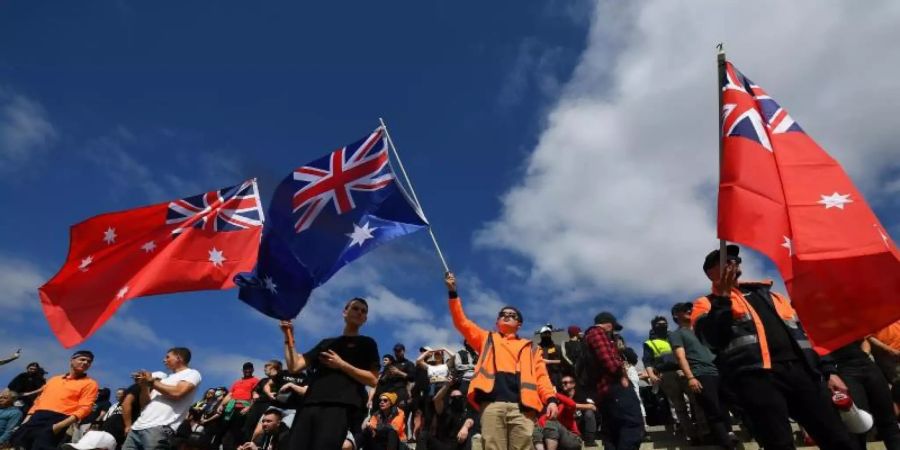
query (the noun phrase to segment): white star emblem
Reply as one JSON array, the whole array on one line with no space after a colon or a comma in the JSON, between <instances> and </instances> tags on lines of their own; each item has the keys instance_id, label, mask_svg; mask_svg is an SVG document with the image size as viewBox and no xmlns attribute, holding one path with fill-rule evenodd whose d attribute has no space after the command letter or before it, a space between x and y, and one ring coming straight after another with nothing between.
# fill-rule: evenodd
<instances>
[{"instance_id":1,"label":"white star emblem","mask_svg":"<svg viewBox=\"0 0 900 450\"><path fill-rule=\"evenodd\" d=\"M271 276L266 276L263 281L264 281L265 287L268 290L273 294L277 294L277 286L274 282Z\"/></svg>"},{"instance_id":2,"label":"white star emblem","mask_svg":"<svg viewBox=\"0 0 900 450\"><path fill-rule=\"evenodd\" d=\"M821 200L816 203L823 204L827 210L828 209L835 207L843 210L846 203L852 203L853 201L849 199L850 194L846 194L842 195L836 192L835 191L832 195L828 196L824 195L820 195Z\"/></svg>"},{"instance_id":3,"label":"white star emblem","mask_svg":"<svg viewBox=\"0 0 900 450\"><path fill-rule=\"evenodd\" d=\"M361 246L368 240L374 238L372 232L378 229L379 227L369 228L369 223L367 222L361 227L355 224L353 232L345 235L351 238L350 246L357 245Z\"/></svg>"},{"instance_id":4,"label":"white star emblem","mask_svg":"<svg viewBox=\"0 0 900 450\"><path fill-rule=\"evenodd\" d=\"M221 267L226 259L223 254L223 251L216 249L214 246L209 252L209 256L208 260L213 263L214 266Z\"/></svg>"},{"instance_id":5,"label":"white star emblem","mask_svg":"<svg viewBox=\"0 0 900 450\"><path fill-rule=\"evenodd\" d=\"M127 293L129 289L126 285L119 290L117 294L117 298L124 298Z\"/></svg>"},{"instance_id":6,"label":"white star emblem","mask_svg":"<svg viewBox=\"0 0 900 450\"><path fill-rule=\"evenodd\" d=\"M145 252L148 253L155 251L156 245L154 241L150 241L146 243L140 248Z\"/></svg>"},{"instance_id":7,"label":"white star emblem","mask_svg":"<svg viewBox=\"0 0 900 450\"><path fill-rule=\"evenodd\" d=\"M80 264L78 268L83 272L86 272L88 269L88 267L93 261L92 255L87 257L82 259Z\"/></svg>"},{"instance_id":8,"label":"white star emblem","mask_svg":"<svg viewBox=\"0 0 900 450\"><path fill-rule=\"evenodd\" d=\"M116 233L114 228L110 227L104 232L104 236L103 241L107 243L109 245L114 243L117 237Z\"/></svg>"},{"instance_id":9,"label":"white star emblem","mask_svg":"<svg viewBox=\"0 0 900 450\"><path fill-rule=\"evenodd\" d=\"M792 240L788 237L783 235L784 241L781 245L783 247L787 249L789 253L789 256L792 256L793 254Z\"/></svg>"}]
</instances>

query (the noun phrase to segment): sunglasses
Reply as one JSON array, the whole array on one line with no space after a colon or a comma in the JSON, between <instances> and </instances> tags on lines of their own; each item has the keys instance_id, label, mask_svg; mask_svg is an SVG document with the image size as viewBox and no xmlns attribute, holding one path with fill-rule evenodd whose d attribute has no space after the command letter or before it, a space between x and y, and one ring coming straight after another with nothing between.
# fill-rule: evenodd
<instances>
[{"instance_id":1,"label":"sunglasses","mask_svg":"<svg viewBox=\"0 0 900 450\"><path fill-rule=\"evenodd\" d=\"M576 384L575 381L569 381L563 380L562 383L564 385L572 385Z\"/></svg>"},{"instance_id":2,"label":"sunglasses","mask_svg":"<svg viewBox=\"0 0 900 450\"><path fill-rule=\"evenodd\" d=\"M500 312L498 315L498 319L511 318L517 321L520 321L519 316L516 312L510 311L506 311L504 312Z\"/></svg>"},{"instance_id":3,"label":"sunglasses","mask_svg":"<svg viewBox=\"0 0 900 450\"><path fill-rule=\"evenodd\" d=\"M743 260L739 257L728 257L726 261L729 262L733 262L737 264L740 264L742 261Z\"/></svg>"},{"instance_id":4,"label":"sunglasses","mask_svg":"<svg viewBox=\"0 0 900 450\"><path fill-rule=\"evenodd\" d=\"M390 402L390 400L386 398L380 398L379 401L379 403L386 403Z\"/></svg>"}]
</instances>

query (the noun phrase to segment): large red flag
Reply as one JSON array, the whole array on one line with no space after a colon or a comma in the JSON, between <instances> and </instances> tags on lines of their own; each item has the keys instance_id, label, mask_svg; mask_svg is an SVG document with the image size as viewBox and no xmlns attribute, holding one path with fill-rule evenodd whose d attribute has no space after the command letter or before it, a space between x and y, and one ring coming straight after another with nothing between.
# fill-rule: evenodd
<instances>
[{"instance_id":1,"label":"large red flag","mask_svg":"<svg viewBox=\"0 0 900 450\"><path fill-rule=\"evenodd\" d=\"M799 316L810 337L818 346L832 350L881 328L900 318L900 304L895 297L900 291L900 254L873 212L840 165L812 140L779 104L742 74L728 62L722 81L722 171L719 189L718 233L720 238L747 245L769 256L779 268Z\"/></svg>"},{"instance_id":2,"label":"large red flag","mask_svg":"<svg viewBox=\"0 0 900 450\"><path fill-rule=\"evenodd\" d=\"M242 184L174 201L96 216L73 226L70 232L70 246L66 262L55 276L39 289L43 309L52 330L64 346L70 347L83 341L107 321L123 302L137 297L185 291L226 289L234 286L232 279L237 273L251 270L256 262L263 219L263 213L255 180L248 180Z\"/></svg>"}]
</instances>

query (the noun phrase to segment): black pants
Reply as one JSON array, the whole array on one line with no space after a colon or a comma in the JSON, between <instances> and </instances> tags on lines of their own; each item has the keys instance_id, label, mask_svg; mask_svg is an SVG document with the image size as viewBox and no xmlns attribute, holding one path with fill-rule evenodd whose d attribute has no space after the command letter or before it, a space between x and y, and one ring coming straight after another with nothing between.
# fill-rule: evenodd
<instances>
[{"instance_id":1,"label":"black pants","mask_svg":"<svg viewBox=\"0 0 900 450\"><path fill-rule=\"evenodd\" d=\"M39 410L32 415L28 422L21 425L11 438L11 442L17 447L22 447L28 450L51 450L56 449L66 435L65 430L61 430L58 434L54 434L52 430L53 425L67 418L67 415L51 411Z\"/></svg>"},{"instance_id":2,"label":"black pants","mask_svg":"<svg viewBox=\"0 0 900 450\"><path fill-rule=\"evenodd\" d=\"M718 375L695 375L696 379L701 383L702 387L701 392L694 394L697 402L705 415L710 430L715 441L716 445L730 449L734 448L728 433L730 431L731 425L727 411L724 407L720 399L720 395L721 383Z\"/></svg>"},{"instance_id":3,"label":"black pants","mask_svg":"<svg viewBox=\"0 0 900 450\"><path fill-rule=\"evenodd\" d=\"M596 434L598 427L597 420L597 416L595 412L590 410L581 410L576 412L577 424L585 443L590 443L596 441Z\"/></svg>"},{"instance_id":4,"label":"black pants","mask_svg":"<svg viewBox=\"0 0 900 450\"><path fill-rule=\"evenodd\" d=\"M333 450L341 448L349 430L351 417L356 417L355 408L345 405L334 405L317 404L313 405L306 405L298 410L291 428L290 445L290 450Z\"/></svg>"},{"instance_id":5,"label":"black pants","mask_svg":"<svg viewBox=\"0 0 900 450\"><path fill-rule=\"evenodd\" d=\"M771 370L755 370L738 374L728 380L738 399L739 403L753 422L755 435L761 446L768 450L795 449L789 417L794 418L810 435L821 448L827 450L839 450L856 449L856 442L850 436L831 402L826 389L806 368L802 362L774 363Z\"/></svg>"},{"instance_id":6,"label":"black pants","mask_svg":"<svg viewBox=\"0 0 900 450\"><path fill-rule=\"evenodd\" d=\"M632 386L624 387L616 381L611 387L605 398L600 401L600 408L603 446L604 450L638 450L643 439L644 426L640 406L640 402Z\"/></svg>"},{"instance_id":7,"label":"black pants","mask_svg":"<svg viewBox=\"0 0 900 450\"><path fill-rule=\"evenodd\" d=\"M400 446L399 436L393 428L387 427L383 427L374 432L367 430L362 431L359 447L364 450L399 450Z\"/></svg>"},{"instance_id":8,"label":"black pants","mask_svg":"<svg viewBox=\"0 0 900 450\"><path fill-rule=\"evenodd\" d=\"M888 384L879 368L872 361L865 360L851 365L838 365L839 374L849 389L852 398L857 407L871 413L879 436L883 441L887 450L900 450L900 431L894 411ZM865 447L866 434L858 435L859 442Z\"/></svg>"}]
</instances>

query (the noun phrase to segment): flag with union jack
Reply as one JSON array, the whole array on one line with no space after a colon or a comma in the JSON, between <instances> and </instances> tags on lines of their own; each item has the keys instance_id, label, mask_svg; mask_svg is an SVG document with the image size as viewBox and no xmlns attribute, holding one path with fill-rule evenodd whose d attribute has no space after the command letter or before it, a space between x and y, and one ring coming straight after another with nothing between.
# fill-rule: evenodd
<instances>
[{"instance_id":1,"label":"flag with union jack","mask_svg":"<svg viewBox=\"0 0 900 450\"><path fill-rule=\"evenodd\" d=\"M725 69L721 75L722 155L718 203L718 237L746 245L768 256L779 269L798 315L810 337L820 348L835 350L900 319L900 304L893 298L900 289L900 252L877 217L841 166L816 143L772 97L729 62L725 62Z\"/></svg>"},{"instance_id":2,"label":"flag with union jack","mask_svg":"<svg viewBox=\"0 0 900 450\"><path fill-rule=\"evenodd\" d=\"M301 311L313 289L327 281L342 267L389 240L412 233L428 226L425 217L397 180L392 171L384 129L378 128L368 136L294 170L277 187L268 211L268 217L264 230L256 269L253 273L241 274L234 280L241 287L239 298L268 316L280 319L291 319Z\"/></svg>"},{"instance_id":3,"label":"flag with union jack","mask_svg":"<svg viewBox=\"0 0 900 450\"><path fill-rule=\"evenodd\" d=\"M137 297L186 291L227 289L234 286L233 279L236 274L252 269L256 261L257 251L262 232L263 214L256 181L251 179L237 185L177 200L96 216L73 226L70 232L70 246L67 260L57 274L39 289L42 306L52 331L66 347L78 344L100 328L124 302Z\"/></svg>"}]
</instances>

